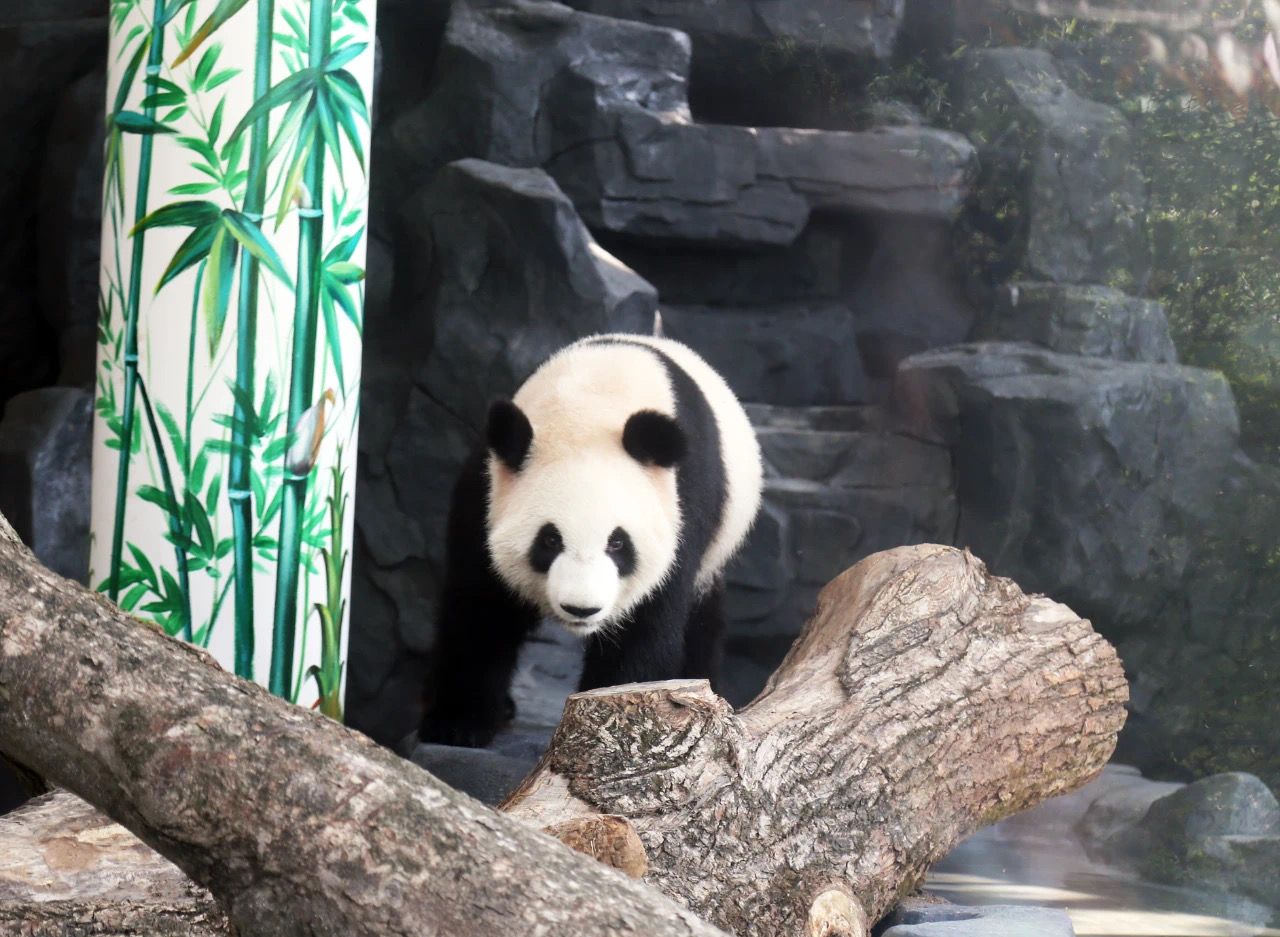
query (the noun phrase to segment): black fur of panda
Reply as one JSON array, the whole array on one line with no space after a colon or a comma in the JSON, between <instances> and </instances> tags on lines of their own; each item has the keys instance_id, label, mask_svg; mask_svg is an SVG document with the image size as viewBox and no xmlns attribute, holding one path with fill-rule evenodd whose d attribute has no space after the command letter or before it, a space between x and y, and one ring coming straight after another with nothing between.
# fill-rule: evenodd
<instances>
[{"instance_id":1,"label":"black fur of panda","mask_svg":"<svg viewBox=\"0 0 1280 937\"><path fill-rule=\"evenodd\" d=\"M664 338L620 334L595 336L566 347L542 364L509 401L496 401L489 408L484 445L470 457L454 487L448 524L446 565L429 702L418 733L423 742L483 747L515 712L508 690L521 645L542 619L550 617L586 641L579 690L681 677L717 679L723 632L723 570L746 537L761 503L762 471L759 446L747 416L724 380L687 346Z\"/></svg>"}]
</instances>

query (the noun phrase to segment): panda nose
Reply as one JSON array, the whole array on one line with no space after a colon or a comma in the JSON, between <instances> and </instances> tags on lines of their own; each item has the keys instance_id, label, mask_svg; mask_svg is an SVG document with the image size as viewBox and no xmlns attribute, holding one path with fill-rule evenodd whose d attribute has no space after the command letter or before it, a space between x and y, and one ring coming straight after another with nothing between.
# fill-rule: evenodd
<instances>
[{"instance_id":1,"label":"panda nose","mask_svg":"<svg viewBox=\"0 0 1280 937\"><path fill-rule=\"evenodd\" d=\"M600 611L600 607L591 608L562 604L561 607L565 612L577 618L586 619Z\"/></svg>"}]
</instances>

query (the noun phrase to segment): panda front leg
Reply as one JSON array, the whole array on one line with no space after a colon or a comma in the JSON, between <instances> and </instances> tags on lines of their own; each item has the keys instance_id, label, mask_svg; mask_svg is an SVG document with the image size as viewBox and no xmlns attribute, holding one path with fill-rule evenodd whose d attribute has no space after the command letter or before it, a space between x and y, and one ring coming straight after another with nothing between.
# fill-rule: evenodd
<instances>
[{"instance_id":1,"label":"panda front leg","mask_svg":"<svg viewBox=\"0 0 1280 937\"><path fill-rule=\"evenodd\" d=\"M642 603L633 613L629 621L617 629L594 634L588 639L578 692L623 684L666 680L680 677L684 654L684 636L691 606L688 590L669 586Z\"/></svg>"},{"instance_id":2,"label":"panda front leg","mask_svg":"<svg viewBox=\"0 0 1280 937\"><path fill-rule=\"evenodd\" d=\"M467 462L454 487L446 534L446 571L439 608L436 644L419 733L421 742L477 747L489 744L500 726L515 714L509 691L521 645L540 620L537 610L514 595L497 576L490 561L485 532L487 484L484 453L478 451Z\"/></svg>"},{"instance_id":3,"label":"panda front leg","mask_svg":"<svg viewBox=\"0 0 1280 937\"><path fill-rule=\"evenodd\" d=\"M684 659L681 677L688 679L704 678L709 681L713 691L719 693L726 621L725 610L725 584L722 577L717 577L706 593L696 601L685 632Z\"/></svg>"},{"instance_id":4,"label":"panda front leg","mask_svg":"<svg viewBox=\"0 0 1280 937\"><path fill-rule=\"evenodd\" d=\"M492 741L499 728L514 716L514 704L510 696L510 686L523 642L539 621L535 610L512 597L499 581L484 589L453 589L443 604L430 689L431 700L420 723L419 737L422 742L481 748Z\"/></svg>"}]
</instances>

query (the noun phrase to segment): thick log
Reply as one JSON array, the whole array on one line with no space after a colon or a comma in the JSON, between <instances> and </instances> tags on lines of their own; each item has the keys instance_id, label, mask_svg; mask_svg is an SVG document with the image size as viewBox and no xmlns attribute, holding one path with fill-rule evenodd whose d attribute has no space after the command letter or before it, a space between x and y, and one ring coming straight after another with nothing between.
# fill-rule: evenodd
<instances>
[{"instance_id":1,"label":"thick log","mask_svg":"<svg viewBox=\"0 0 1280 937\"><path fill-rule=\"evenodd\" d=\"M646 855L601 856L631 865L647 861L646 879L708 920L741 937L859 937L960 840L986 824L1082 786L1099 774L1114 748L1128 693L1120 662L1111 646L1063 604L1023 594L1010 580L994 577L966 550L927 545L896 549L867 558L829 584L819 596L817 611L761 695L737 714L702 681L676 681L594 691L571 696L547 755L500 809L561 834L604 814L628 818Z\"/></svg>"},{"instance_id":2,"label":"thick log","mask_svg":"<svg viewBox=\"0 0 1280 937\"><path fill-rule=\"evenodd\" d=\"M84 801L63 791L38 798L6 817L0 817L0 934L22 937L67 937L82 934L98 937L235 937L227 918L209 893L195 885L181 870Z\"/></svg>"},{"instance_id":3,"label":"thick log","mask_svg":"<svg viewBox=\"0 0 1280 937\"><path fill-rule=\"evenodd\" d=\"M341 937L448 934L685 937L725 936L661 893L569 849L513 818L496 814L359 734L222 671L207 654L137 623L107 600L44 569L0 517L0 750L55 784L67 788L118 821L217 897L241 937ZM97 933L73 918L59 934ZM50 897L32 880L32 904Z\"/></svg>"}]
</instances>

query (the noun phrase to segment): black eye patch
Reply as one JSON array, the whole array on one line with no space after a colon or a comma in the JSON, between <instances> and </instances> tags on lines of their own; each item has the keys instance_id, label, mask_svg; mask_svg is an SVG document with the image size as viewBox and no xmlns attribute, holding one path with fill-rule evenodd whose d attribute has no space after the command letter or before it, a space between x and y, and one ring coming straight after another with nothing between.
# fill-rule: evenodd
<instances>
[{"instance_id":1,"label":"black eye patch","mask_svg":"<svg viewBox=\"0 0 1280 937\"><path fill-rule=\"evenodd\" d=\"M636 554L633 542L625 530L620 527L614 530L610 536L606 546L606 552L617 567L619 575L624 577L633 573L636 566Z\"/></svg>"},{"instance_id":2,"label":"black eye patch","mask_svg":"<svg viewBox=\"0 0 1280 937\"><path fill-rule=\"evenodd\" d=\"M564 549L562 537L554 524L546 523L540 528L529 549L528 558L531 567L540 574L546 574L556 558Z\"/></svg>"}]
</instances>

